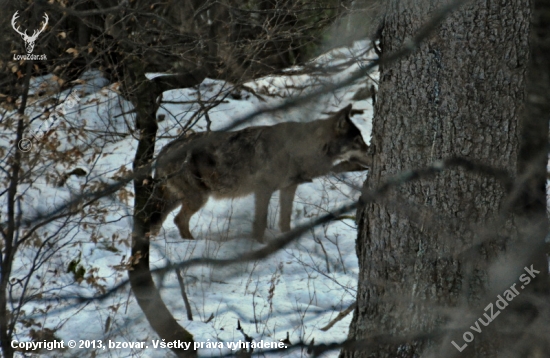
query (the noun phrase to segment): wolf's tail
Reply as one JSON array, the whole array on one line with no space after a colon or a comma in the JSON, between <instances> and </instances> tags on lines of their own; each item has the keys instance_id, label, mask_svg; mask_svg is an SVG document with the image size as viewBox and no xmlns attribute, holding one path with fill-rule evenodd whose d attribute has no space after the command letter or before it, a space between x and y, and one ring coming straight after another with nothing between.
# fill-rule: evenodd
<instances>
[{"instance_id":1,"label":"wolf's tail","mask_svg":"<svg viewBox=\"0 0 550 358\"><path fill-rule=\"evenodd\" d=\"M155 183L152 195L151 194L150 200L152 201L151 205L152 209L150 217L150 230L152 235L157 235L162 225L166 215L165 212L164 191L165 189L162 183Z\"/></svg>"},{"instance_id":2,"label":"wolf's tail","mask_svg":"<svg viewBox=\"0 0 550 358\"><path fill-rule=\"evenodd\" d=\"M152 209L150 217L150 229L151 235L157 235L169 213L181 205L181 198L169 191L164 180L155 183L152 195L150 197Z\"/></svg>"}]
</instances>

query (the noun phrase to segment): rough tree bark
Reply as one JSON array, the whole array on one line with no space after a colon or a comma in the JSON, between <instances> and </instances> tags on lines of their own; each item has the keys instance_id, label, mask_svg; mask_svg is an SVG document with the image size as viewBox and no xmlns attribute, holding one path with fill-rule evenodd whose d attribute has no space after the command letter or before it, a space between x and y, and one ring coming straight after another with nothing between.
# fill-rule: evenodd
<instances>
[{"instance_id":1,"label":"rough tree bark","mask_svg":"<svg viewBox=\"0 0 550 358\"><path fill-rule=\"evenodd\" d=\"M488 266L518 236L514 218L497 219L507 197L506 190L494 179L457 169L394 189L382 200L365 205L360 211L357 251L360 268L356 309L350 327L349 338L358 340L378 337L368 350L344 350L341 357L392 357L451 356L459 353L450 342L465 331L443 334L438 330L448 322L445 308L469 304L481 316L488 302L481 300L489 285ZM514 0L503 2L469 2L451 14L414 53L392 64L381 68L379 93L373 126L373 164L365 185L367 189L375 188L388 177L407 169L424 167L438 160L457 156L507 169L515 176L516 168L524 168L520 154L520 116L524 108L526 73L529 56L529 24L531 9L529 0ZM435 9L435 2L388 1L381 39L383 54L390 54L403 46L428 20ZM502 343L493 333L479 334L462 354L468 356L496 356ZM540 179L535 194L540 196Z\"/></svg>"}]
</instances>

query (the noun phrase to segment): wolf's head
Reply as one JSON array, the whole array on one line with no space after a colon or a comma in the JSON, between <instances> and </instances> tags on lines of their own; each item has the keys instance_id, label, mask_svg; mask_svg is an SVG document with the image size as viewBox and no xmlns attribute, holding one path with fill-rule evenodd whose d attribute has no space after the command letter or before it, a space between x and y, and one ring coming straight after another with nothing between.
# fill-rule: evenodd
<instances>
[{"instance_id":1,"label":"wolf's head","mask_svg":"<svg viewBox=\"0 0 550 358\"><path fill-rule=\"evenodd\" d=\"M364 141L360 131L355 124L351 121L350 117L354 115L364 113L360 110L353 110L351 103L348 106L333 114L329 120L332 126L332 137L330 141L325 147L328 155L333 158L335 162L350 162L359 164L367 169L370 164L370 157L368 154L368 146Z\"/></svg>"}]
</instances>

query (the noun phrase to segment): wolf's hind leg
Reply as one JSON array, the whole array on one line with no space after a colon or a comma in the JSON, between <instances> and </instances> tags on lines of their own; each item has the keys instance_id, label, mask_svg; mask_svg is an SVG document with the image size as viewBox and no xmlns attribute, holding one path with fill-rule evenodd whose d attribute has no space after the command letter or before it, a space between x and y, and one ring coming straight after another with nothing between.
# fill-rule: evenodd
<instances>
[{"instance_id":1,"label":"wolf's hind leg","mask_svg":"<svg viewBox=\"0 0 550 358\"><path fill-rule=\"evenodd\" d=\"M194 192L193 194L183 198L181 202L182 204L180 211L174 219L174 222L178 228L181 236L183 239L187 239L194 240L194 238L190 231L189 226L189 222L193 214L194 214L201 209L203 205L207 202L209 195L203 192Z\"/></svg>"},{"instance_id":2,"label":"wolf's hind leg","mask_svg":"<svg viewBox=\"0 0 550 358\"><path fill-rule=\"evenodd\" d=\"M288 187L287 187L280 190L280 208L279 227L282 232L286 232L290 231L291 214L292 214L293 201L297 187L297 185L293 185Z\"/></svg>"}]
</instances>

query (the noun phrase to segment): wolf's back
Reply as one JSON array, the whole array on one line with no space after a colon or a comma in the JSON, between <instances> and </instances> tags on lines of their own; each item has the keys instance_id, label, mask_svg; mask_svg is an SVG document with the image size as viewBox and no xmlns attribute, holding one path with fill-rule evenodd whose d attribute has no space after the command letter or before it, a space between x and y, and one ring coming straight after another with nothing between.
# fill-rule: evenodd
<instances>
[{"instance_id":1,"label":"wolf's back","mask_svg":"<svg viewBox=\"0 0 550 358\"><path fill-rule=\"evenodd\" d=\"M248 194L253 191L253 182L259 173L263 171L269 159L265 144L262 139L262 134L264 127L253 127L235 132L204 132L195 134L173 142L159 154L156 175L157 180L164 180L170 189L177 190L206 190L218 197L231 197Z\"/></svg>"}]
</instances>

